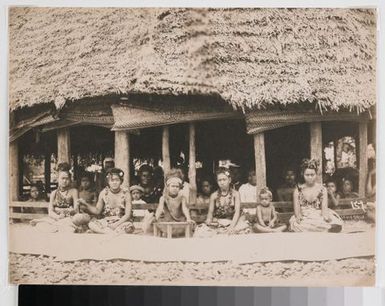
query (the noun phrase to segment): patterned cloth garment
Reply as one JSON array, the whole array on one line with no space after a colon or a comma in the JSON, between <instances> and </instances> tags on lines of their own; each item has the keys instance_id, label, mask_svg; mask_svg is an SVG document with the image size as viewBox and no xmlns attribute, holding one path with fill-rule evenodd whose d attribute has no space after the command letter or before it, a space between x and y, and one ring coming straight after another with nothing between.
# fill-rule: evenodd
<instances>
[{"instance_id":1,"label":"patterned cloth garment","mask_svg":"<svg viewBox=\"0 0 385 306\"><path fill-rule=\"evenodd\" d=\"M233 202L233 194L231 189L226 195L222 195L219 191L217 191L217 195L218 195L215 201L215 204L213 216L214 218L223 219L232 219L234 215L235 211L235 206Z\"/></svg>"},{"instance_id":2,"label":"patterned cloth garment","mask_svg":"<svg viewBox=\"0 0 385 306\"><path fill-rule=\"evenodd\" d=\"M109 189L111 188L106 187L104 191L103 199L104 203L104 207L102 213L102 218L109 217L117 217L121 218L125 213L126 200L127 190L120 190L119 193L114 193ZM116 206L116 203L117 197L119 202ZM111 204L115 201L115 205Z\"/></svg>"},{"instance_id":3,"label":"patterned cloth garment","mask_svg":"<svg viewBox=\"0 0 385 306\"><path fill-rule=\"evenodd\" d=\"M71 194L69 194L69 190L67 190L64 194L57 189L55 193L55 196L53 206L54 212L57 214L63 214L66 216L64 217L69 217L70 213L73 209L74 205L73 200L73 198Z\"/></svg>"}]
</instances>

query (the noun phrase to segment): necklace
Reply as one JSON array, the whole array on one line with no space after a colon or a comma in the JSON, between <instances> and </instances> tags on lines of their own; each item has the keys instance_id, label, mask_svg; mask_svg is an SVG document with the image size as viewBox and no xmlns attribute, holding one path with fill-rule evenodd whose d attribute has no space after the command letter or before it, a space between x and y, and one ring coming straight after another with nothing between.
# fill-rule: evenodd
<instances>
[{"instance_id":1,"label":"necklace","mask_svg":"<svg viewBox=\"0 0 385 306\"><path fill-rule=\"evenodd\" d=\"M230 191L228 190L225 195L224 193L223 195L222 190L220 193L220 197L227 197L229 195Z\"/></svg>"},{"instance_id":2,"label":"necklace","mask_svg":"<svg viewBox=\"0 0 385 306\"><path fill-rule=\"evenodd\" d=\"M116 191L115 191L110 188L111 193L116 194L118 194L121 190L121 188L120 188Z\"/></svg>"},{"instance_id":3,"label":"necklace","mask_svg":"<svg viewBox=\"0 0 385 306\"><path fill-rule=\"evenodd\" d=\"M59 192L64 196L68 195L69 189L63 190L59 188Z\"/></svg>"}]
</instances>

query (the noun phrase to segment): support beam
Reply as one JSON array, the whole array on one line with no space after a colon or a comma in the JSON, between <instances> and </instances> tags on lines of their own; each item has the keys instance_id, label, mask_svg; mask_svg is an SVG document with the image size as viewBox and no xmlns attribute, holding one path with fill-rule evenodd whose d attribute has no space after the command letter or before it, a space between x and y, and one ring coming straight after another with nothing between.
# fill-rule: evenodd
<instances>
[{"instance_id":1,"label":"support beam","mask_svg":"<svg viewBox=\"0 0 385 306\"><path fill-rule=\"evenodd\" d=\"M266 186L266 165L265 150L265 146L264 133L259 133L254 135L254 146L255 160L255 164L257 187L257 199L259 193L261 189L262 188Z\"/></svg>"},{"instance_id":2,"label":"support beam","mask_svg":"<svg viewBox=\"0 0 385 306\"><path fill-rule=\"evenodd\" d=\"M190 204L194 204L196 203L197 193L196 172L196 140L195 142L196 135L195 124L190 122L189 127L189 169L188 174L190 186L190 197L189 202Z\"/></svg>"},{"instance_id":3,"label":"support beam","mask_svg":"<svg viewBox=\"0 0 385 306\"><path fill-rule=\"evenodd\" d=\"M47 194L51 192L50 186L51 180L51 154L48 152L45 153L44 168L45 186L45 191Z\"/></svg>"},{"instance_id":4,"label":"support beam","mask_svg":"<svg viewBox=\"0 0 385 306\"><path fill-rule=\"evenodd\" d=\"M322 144L322 126L321 122L313 122L311 123L310 124L310 157L313 159L317 159L319 162L319 169L317 178L319 183L322 183L322 176L323 170L322 161L323 157L322 153L323 149Z\"/></svg>"},{"instance_id":5,"label":"support beam","mask_svg":"<svg viewBox=\"0 0 385 306\"><path fill-rule=\"evenodd\" d=\"M9 186L9 197L11 201L18 201L19 195L19 170L20 172L19 165L19 153L18 142L19 141L15 140L12 142L10 142L9 147L9 179L10 177Z\"/></svg>"},{"instance_id":6,"label":"support beam","mask_svg":"<svg viewBox=\"0 0 385 306\"><path fill-rule=\"evenodd\" d=\"M376 144L377 143L376 138L377 133L376 132L376 119L374 119L370 121L371 135L371 139L367 142L372 143Z\"/></svg>"},{"instance_id":7,"label":"support beam","mask_svg":"<svg viewBox=\"0 0 385 306\"><path fill-rule=\"evenodd\" d=\"M168 126L164 126L163 128L162 139L162 154L163 170L166 178L167 173L170 171L171 167L170 155L169 142L169 128Z\"/></svg>"},{"instance_id":8,"label":"support beam","mask_svg":"<svg viewBox=\"0 0 385 306\"><path fill-rule=\"evenodd\" d=\"M359 187L359 193L360 197L365 197L366 183L366 182L368 171L367 147L368 143L368 127L367 122L360 122L359 125Z\"/></svg>"},{"instance_id":9,"label":"support beam","mask_svg":"<svg viewBox=\"0 0 385 306\"><path fill-rule=\"evenodd\" d=\"M70 132L68 128L62 128L57 130L57 141L58 161L60 163L65 162L70 163L71 159L71 153L70 136Z\"/></svg>"},{"instance_id":10,"label":"support beam","mask_svg":"<svg viewBox=\"0 0 385 306\"><path fill-rule=\"evenodd\" d=\"M124 177L123 186L127 188L130 186L130 153L129 134L125 131L115 131L115 150L114 159L115 167L120 168L124 173Z\"/></svg>"}]
</instances>

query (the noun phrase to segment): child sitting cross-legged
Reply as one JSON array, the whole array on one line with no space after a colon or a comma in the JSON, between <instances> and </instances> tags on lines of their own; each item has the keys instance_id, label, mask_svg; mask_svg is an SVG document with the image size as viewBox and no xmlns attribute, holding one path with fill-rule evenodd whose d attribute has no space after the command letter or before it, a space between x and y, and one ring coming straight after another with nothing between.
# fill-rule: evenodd
<instances>
[{"instance_id":1,"label":"child sitting cross-legged","mask_svg":"<svg viewBox=\"0 0 385 306\"><path fill-rule=\"evenodd\" d=\"M60 163L57 170L58 180L58 188L51 193L48 208L48 216L40 219L35 219L30 221L31 226L35 226L38 230L46 232L75 232L78 226L83 224L81 219L79 223L78 192L76 188L71 188L71 182L70 165L67 163Z\"/></svg>"},{"instance_id":2,"label":"child sitting cross-legged","mask_svg":"<svg viewBox=\"0 0 385 306\"><path fill-rule=\"evenodd\" d=\"M121 186L124 179L124 173L121 169L113 168L108 170L106 178L107 177L108 186L100 192L96 206L85 202L80 204L83 211L93 215L93 218L88 225L91 231L95 233L131 233L135 230L133 224L131 221L132 212L131 197L129 192Z\"/></svg>"},{"instance_id":3,"label":"child sitting cross-legged","mask_svg":"<svg viewBox=\"0 0 385 306\"><path fill-rule=\"evenodd\" d=\"M284 224L279 224L277 214L274 207L272 203L272 194L270 190L266 187L260 191L259 196L260 203L257 207L257 221L254 227L254 231L260 233L264 233L283 232L288 227Z\"/></svg>"}]
</instances>

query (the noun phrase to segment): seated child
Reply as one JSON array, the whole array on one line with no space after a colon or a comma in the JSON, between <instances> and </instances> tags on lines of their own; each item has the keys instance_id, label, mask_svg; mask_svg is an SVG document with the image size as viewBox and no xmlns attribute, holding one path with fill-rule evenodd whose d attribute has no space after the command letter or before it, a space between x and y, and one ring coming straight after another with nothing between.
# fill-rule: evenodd
<instances>
[{"instance_id":1,"label":"seated child","mask_svg":"<svg viewBox=\"0 0 385 306\"><path fill-rule=\"evenodd\" d=\"M37 184L32 184L30 189L29 196L27 202L35 202L44 201L44 198L42 197L42 193L40 189Z\"/></svg>"},{"instance_id":2,"label":"seated child","mask_svg":"<svg viewBox=\"0 0 385 306\"><path fill-rule=\"evenodd\" d=\"M292 168L288 168L285 170L284 177L284 184L280 186L277 190L277 193L278 201L287 202L292 201L293 199L293 193L296 187L297 182L296 171Z\"/></svg>"},{"instance_id":3,"label":"seated child","mask_svg":"<svg viewBox=\"0 0 385 306\"><path fill-rule=\"evenodd\" d=\"M259 195L260 203L257 207L257 222L254 226L254 231L261 233L265 233L282 232L288 228L285 224L281 224L277 222L277 214L273 205L271 202L272 200L272 194L270 190L266 187L260 191Z\"/></svg>"},{"instance_id":4,"label":"seated child","mask_svg":"<svg viewBox=\"0 0 385 306\"><path fill-rule=\"evenodd\" d=\"M256 175L255 170L249 170L248 175L248 182L245 184L241 185L239 189L240 199L241 203L257 203L257 194L256 179ZM247 215L255 215L256 213L256 209L254 208L247 208L242 211Z\"/></svg>"},{"instance_id":5,"label":"seated child","mask_svg":"<svg viewBox=\"0 0 385 306\"><path fill-rule=\"evenodd\" d=\"M360 196L355 192L353 190L353 184L351 180L346 178L344 179L343 180L342 187L342 191L340 194L340 198L344 199L347 198L357 198Z\"/></svg>"},{"instance_id":6,"label":"seated child","mask_svg":"<svg viewBox=\"0 0 385 306\"><path fill-rule=\"evenodd\" d=\"M73 217L79 212L78 205L78 193L77 189L71 187L71 182L70 167L68 163L60 163L58 166L58 188L51 193L48 208L48 217L31 220L30 224L37 227L40 231L51 232L63 231L68 232L75 232L77 225L73 221Z\"/></svg>"},{"instance_id":7,"label":"seated child","mask_svg":"<svg viewBox=\"0 0 385 306\"><path fill-rule=\"evenodd\" d=\"M224 168L219 168L216 174L218 190L211 194L210 199L210 204L209 209L205 223L206 225L201 224L194 233L194 237L209 237L218 234L235 234L248 233L250 230L249 225L245 218L245 216L241 213L239 192L232 187L230 172Z\"/></svg>"},{"instance_id":8,"label":"seated child","mask_svg":"<svg viewBox=\"0 0 385 306\"><path fill-rule=\"evenodd\" d=\"M197 198L197 206L207 206L208 208L210 201L210 196L212 192L212 186L211 182L207 179L205 179L201 181L200 188L200 192Z\"/></svg>"},{"instance_id":9,"label":"seated child","mask_svg":"<svg viewBox=\"0 0 385 306\"><path fill-rule=\"evenodd\" d=\"M42 194L41 190L37 184L32 184L31 187L29 194L29 196L27 202L46 202L46 200L42 195ZM44 214L46 213L46 209L44 208L39 208L33 207L35 208L29 207L25 207L20 210L24 213L29 213Z\"/></svg>"},{"instance_id":10,"label":"seated child","mask_svg":"<svg viewBox=\"0 0 385 306\"><path fill-rule=\"evenodd\" d=\"M241 203L256 203L257 201L256 177L255 170L250 170L248 173L248 182L245 184L241 185L239 189L240 199Z\"/></svg>"},{"instance_id":11,"label":"seated child","mask_svg":"<svg viewBox=\"0 0 385 306\"><path fill-rule=\"evenodd\" d=\"M185 196L182 194L180 192L183 182L179 177L172 176L166 180L166 186L164 194L160 199L159 204L156 210L155 215L155 222L181 222L186 221L194 224L195 222L191 219ZM155 223L154 226L156 226L161 230L159 231L165 232L166 228L163 226ZM177 234L184 232L184 229L174 229L174 233Z\"/></svg>"},{"instance_id":12,"label":"seated child","mask_svg":"<svg viewBox=\"0 0 385 306\"><path fill-rule=\"evenodd\" d=\"M132 185L130 188L131 197L132 201L132 204L146 204L146 203L142 198L144 192L144 188L139 185ZM146 211L141 209L139 210L134 210L133 212L134 216L139 216L143 217L146 215Z\"/></svg>"},{"instance_id":13,"label":"seated child","mask_svg":"<svg viewBox=\"0 0 385 306\"><path fill-rule=\"evenodd\" d=\"M121 185L124 179L124 173L121 169L113 168L108 170L106 177L107 179L108 186L100 192L96 206L85 202L81 204L81 208L86 212L94 216L94 218L90 221L88 225L91 231L95 233L101 233L105 234L110 233L132 233L134 229L133 223L130 221L132 216L132 209L130 193L121 187Z\"/></svg>"},{"instance_id":14,"label":"seated child","mask_svg":"<svg viewBox=\"0 0 385 306\"><path fill-rule=\"evenodd\" d=\"M91 179L90 175L86 172L84 172L80 177L80 185L78 190L79 192L79 203L87 203L95 205L96 203L97 197L96 192L92 187Z\"/></svg>"},{"instance_id":15,"label":"seated child","mask_svg":"<svg viewBox=\"0 0 385 306\"><path fill-rule=\"evenodd\" d=\"M146 203L142 198L143 192L144 194L144 188L139 185L134 185L130 187L131 198L132 200L132 204L146 204Z\"/></svg>"},{"instance_id":16,"label":"seated child","mask_svg":"<svg viewBox=\"0 0 385 306\"><path fill-rule=\"evenodd\" d=\"M182 180L182 185L180 189L180 193L184 196L186 200L186 204L189 205L190 203L190 191L191 187L189 183L186 180L186 171L184 167L182 166L177 166L176 168L171 171L175 170L176 171L176 175Z\"/></svg>"},{"instance_id":17,"label":"seated child","mask_svg":"<svg viewBox=\"0 0 385 306\"><path fill-rule=\"evenodd\" d=\"M329 180L326 184L327 191L328 195L328 207L331 208L335 208L338 206L339 202L340 196L337 192L337 189L335 181Z\"/></svg>"},{"instance_id":18,"label":"seated child","mask_svg":"<svg viewBox=\"0 0 385 306\"><path fill-rule=\"evenodd\" d=\"M208 209L210 201L210 196L212 192L212 185L209 179L203 179L200 183L200 192L197 197L196 202L196 206L201 208L204 209ZM198 217L199 215L199 209L191 209L190 207L190 214L193 219Z\"/></svg>"}]
</instances>

